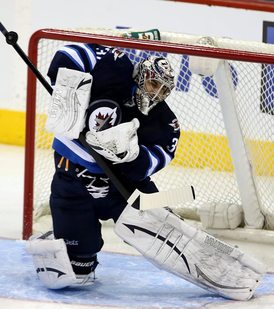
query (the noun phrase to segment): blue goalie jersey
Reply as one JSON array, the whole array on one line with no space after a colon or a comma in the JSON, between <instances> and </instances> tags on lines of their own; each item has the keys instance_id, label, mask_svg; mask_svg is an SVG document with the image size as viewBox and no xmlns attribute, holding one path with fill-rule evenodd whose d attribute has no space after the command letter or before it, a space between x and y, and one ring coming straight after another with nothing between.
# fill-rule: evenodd
<instances>
[{"instance_id":1,"label":"blue goalie jersey","mask_svg":"<svg viewBox=\"0 0 274 309\"><path fill-rule=\"evenodd\" d=\"M53 86L55 83L59 67L77 70L84 72L89 72L93 77L93 81L89 106L87 111L86 126L83 132L84 134L89 130L94 129L98 130L102 129L106 129L124 122L130 121L134 118L138 118L140 126L137 132L140 149L139 156L133 161L115 165L127 179L138 182L155 173L166 166L174 157L180 133L180 129L176 117L165 101L161 102L152 109L147 116L142 114L134 102L134 96L137 87L132 77L134 67L126 54L119 50L94 44L74 44L65 46L57 51L51 63L48 71L48 75ZM62 136L55 136L53 144L53 149L62 156L96 174L103 174L103 172L86 150L78 140L70 140Z\"/></svg>"}]
</instances>

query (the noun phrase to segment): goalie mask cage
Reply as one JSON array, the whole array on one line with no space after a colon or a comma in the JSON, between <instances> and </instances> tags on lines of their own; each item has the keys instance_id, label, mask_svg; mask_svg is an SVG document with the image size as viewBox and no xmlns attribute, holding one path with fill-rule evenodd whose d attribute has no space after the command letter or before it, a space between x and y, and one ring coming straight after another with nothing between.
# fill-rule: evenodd
<instances>
[{"instance_id":1,"label":"goalie mask cage","mask_svg":"<svg viewBox=\"0 0 274 309\"><path fill-rule=\"evenodd\" d=\"M201 45L201 37L171 33L161 33L161 41L127 38L128 34L123 30L111 30L99 29L91 33L45 29L34 32L29 45L29 57L45 78L49 64L58 48L66 44L75 43L94 43L121 48L134 63L151 54L166 55L170 61L176 73L176 86L167 101L177 116L180 124L181 136L177 148L175 160L166 168L152 177L160 190L169 190L185 185L193 185L196 192L196 202L176 206L177 211L187 217L199 220L199 211L207 202L236 204L241 206L243 210L245 227L274 230L274 100L273 96L274 62L274 46L261 43L238 41L222 38L214 38L215 47L208 45L209 38L204 38ZM50 218L48 203L50 191L50 185L54 169L52 143L52 135L44 131L47 108L50 96L29 70L27 90L27 116L25 170L23 238L28 238L32 232L50 228L44 226L43 218ZM213 76L204 76L190 72L189 59L194 56L221 59L218 69Z\"/></svg>"}]
</instances>

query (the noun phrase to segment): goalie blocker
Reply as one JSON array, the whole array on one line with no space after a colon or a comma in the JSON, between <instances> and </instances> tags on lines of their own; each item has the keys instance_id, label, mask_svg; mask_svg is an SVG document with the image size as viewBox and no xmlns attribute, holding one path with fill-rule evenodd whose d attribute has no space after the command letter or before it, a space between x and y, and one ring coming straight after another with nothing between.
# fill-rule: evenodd
<instances>
[{"instance_id":1,"label":"goalie blocker","mask_svg":"<svg viewBox=\"0 0 274 309\"><path fill-rule=\"evenodd\" d=\"M161 208L146 210L138 210L128 205L123 212L116 223L115 230L116 234L127 243L132 246L151 262L159 268L163 269L212 292L219 294L224 297L235 300L249 300L253 295L260 282L265 271L265 267L258 261L239 250L186 223L183 220L166 208Z\"/></svg>"},{"instance_id":2,"label":"goalie blocker","mask_svg":"<svg viewBox=\"0 0 274 309\"><path fill-rule=\"evenodd\" d=\"M91 74L65 68L60 68L58 71L57 77L48 110L48 115L45 128L47 131L64 136L70 139L78 138L85 125L86 111L89 104L90 95L93 78Z\"/></svg>"}]
</instances>

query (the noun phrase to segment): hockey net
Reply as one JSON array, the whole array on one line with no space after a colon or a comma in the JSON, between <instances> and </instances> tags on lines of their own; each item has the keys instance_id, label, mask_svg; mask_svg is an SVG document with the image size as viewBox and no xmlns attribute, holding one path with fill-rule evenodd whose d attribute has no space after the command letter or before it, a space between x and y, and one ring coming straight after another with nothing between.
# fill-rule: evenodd
<instances>
[{"instance_id":1,"label":"hockey net","mask_svg":"<svg viewBox=\"0 0 274 309\"><path fill-rule=\"evenodd\" d=\"M171 33L161 33L161 40L149 40L148 34L141 39L132 39L130 30L119 30L93 29L91 33L44 29L37 32L31 38L29 48L29 56L45 78L50 61L59 47L72 43L94 43L118 47L124 50L134 63L151 54L164 55L168 57L176 73L176 87L167 101L179 119L181 130L181 136L174 162L153 177L160 190L168 190L192 184L196 192L196 199L193 203L173 205L183 216L199 220L199 211L207 202L220 203L229 203L242 206L244 215L244 223L250 227L261 229L274 229L274 97L273 92L274 68L274 47L263 43L239 41L223 38L214 38L215 46L201 44L201 37ZM24 226L23 237L27 238L33 232L47 229L50 222L50 214L48 204L51 181L54 169L53 162L52 135L44 131L49 94L30 72L28 78L26 148L24 206ZM223 71L217 77L194 74L189 70L189 59L193 56L225 59Z\"/></svg>"}]
</instances>

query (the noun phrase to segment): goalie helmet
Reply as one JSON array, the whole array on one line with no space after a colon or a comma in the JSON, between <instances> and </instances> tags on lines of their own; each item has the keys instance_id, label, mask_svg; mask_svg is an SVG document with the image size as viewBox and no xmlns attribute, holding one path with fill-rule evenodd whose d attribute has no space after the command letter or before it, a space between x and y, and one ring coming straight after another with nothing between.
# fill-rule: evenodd
<instances>
[{"instance_id":1,"label":"goalie helmet","mask_svg":"<svg viewBox=\"0 0 274 309\"><path fill-rule=\"evenodd\" d=\"M174 87L174 71L171 66L168 60L163 57L151 56L146 59L141 61L135 68L134 73L134 79L138 86L135 97L137 105L139 109L143 114L147 115L150 110L158 103L165 100L169 95Z\"/></svg>"}]
</instances>

